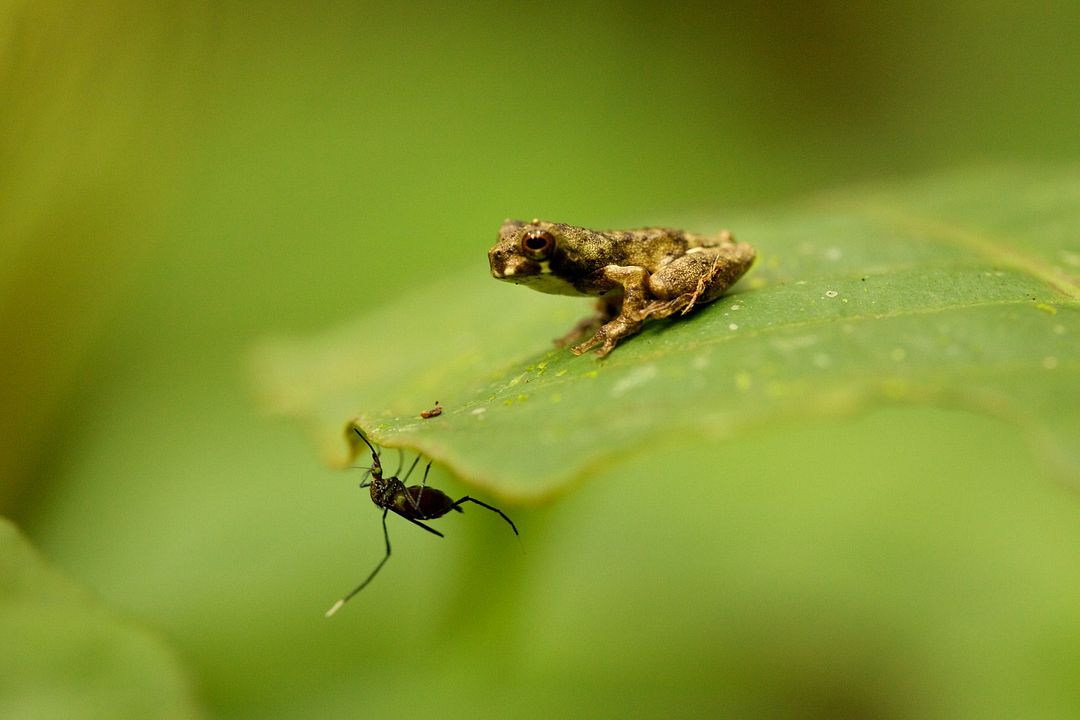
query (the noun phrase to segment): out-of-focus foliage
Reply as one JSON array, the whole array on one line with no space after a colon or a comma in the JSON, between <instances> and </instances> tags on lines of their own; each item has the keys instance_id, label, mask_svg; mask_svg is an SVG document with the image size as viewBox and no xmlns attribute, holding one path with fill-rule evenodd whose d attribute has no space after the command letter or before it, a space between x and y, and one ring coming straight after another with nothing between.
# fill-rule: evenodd
<instances>
[{"instance_id":1,"label":"out-of-focus foliage","mask_svg":"<svg viewBox=\"0 0 1080 720\"><path fill-rule=\"evenodd\" d=\"M372 567L382 551L378 515L350 475L325 469L297 427L261 417L251 402L244 359L265 335L311 333L360 317L372 321L429 285L453 308L490 293L513 299L484 308L485 352L523 334L540 344L580 314L581 306L493 285L483 255L504 216L543 216L591 226L739 224L827 187L964 167L1080 160L1080 72L1075 65L1076 4L954 3L736 5L674 9L635 3L500 5L217 3L9 3L0 4L0 504L53 563L102 597L117 617L134 614L177 650L212 713L237 717L526 714L542 717L608 708L611 715L734 714L945 716L1074 714L1079 625L1075 494L1048 480L1013 426L952 410L881 410L846 421L776 422L725 444L688 439L598 470L575 492L544 508L506 507L522 529L524 552L478 512L444 520L445 541L393 524L394 556L375 584L330 622L321 611ZM441 348L424 342L424 309L392 327L368 326L386 357L422 351L435 367ZM1032 229L1006 202L981 208L1006 245ZM420 410L443 393L400 399L388 384L384 407ZM40 658L23 642L3 645L7 658ZM954 198L946 186L920 201L931 209ZM452 476L437 470L432 483L465 492ZM551 306L550 332L527 325ZM662 337L652 330L609 358ZM813 228L789 228L821 245ZM59 627L46 619L26 637Z\"/></svg>"},{"instance_id":2,"label":"out-of-focus foliage","mask_svg":"<svg viewBox=\"0 0 1080 720\"><path fill-rule=\"evenodd\" d=\"M166 717L178 720L203 716L194 701L190 683L173 653L156 634L116 616L100 604L100 600L47 566L15 528L7 521L0 518L0 632L7 650L0 654L0 718L73 717L106 718L125 717Z\"/></svg>"},{"instance_id":3,"label":"out-of-focus foliage","mask_svg":"<svg viewBox=\"0 0 1080 720\"><path fill-rule=\"evenodd\" d=\"M85 387L85 364L91 361L94 343L114 320L131 287L146 270L162 237L160 219L178 170L177 164L192 112L189 75L207 40L201 19L181 11L115 6L112 11L66 3L5 2L0 7L0 329L0 388L5 410L0 417L0 507L14 503L25 485L33 484L52 443L67 395Z\"/></svg>"}]
</instances>

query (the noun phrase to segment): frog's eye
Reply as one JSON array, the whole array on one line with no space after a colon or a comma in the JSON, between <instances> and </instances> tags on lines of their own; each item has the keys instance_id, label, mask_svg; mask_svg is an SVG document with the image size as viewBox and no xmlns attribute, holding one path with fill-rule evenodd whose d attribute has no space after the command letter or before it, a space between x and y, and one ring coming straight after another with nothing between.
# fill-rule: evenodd
<instances>
[{"instance_id":1,"label":"frog's eye","mask_svg":"<svg viewBox=\"0 0 1080 720\"><path fill-rule=\"evenodd\" d=\"M555 238L551 233L544 230L531 230L522 237L521 244L521 249L523 253L536 260L545 260L555 246Z\"/></svg>"}]
</instances>

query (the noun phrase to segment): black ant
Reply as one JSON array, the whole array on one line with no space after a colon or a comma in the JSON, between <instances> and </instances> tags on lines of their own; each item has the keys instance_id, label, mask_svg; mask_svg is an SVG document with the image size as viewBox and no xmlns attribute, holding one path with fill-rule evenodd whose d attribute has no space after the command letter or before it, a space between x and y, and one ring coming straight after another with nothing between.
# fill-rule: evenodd
<instances>
[{"instance_id":1,"label":"black ant","mask_svg":"<svg viewBox=\"0 0 1080 720\"><path fill-rule=\"evenodd\" d=\"M436 519L452 511L463 512L461 505L466 502L471 502L496 513L509 524L515 535L519 534L514 522L499 509L468 496L455 501L439 489L425 486L431 462L425 468L422 485L405 486L406 482L420 460L419 454L401 480L395 475L384 479L379 453L358 428L354 427L355 432L371 451L372 465L367 471L360 487L370 487L371 499L376 506L383 508L382 522L387 553L366 579L331 607L326 613L326 617L332 616L348 601L368 585L390 557L391 549L386 522L390 510L412 523L440 537L445 535L420 521Z\"/></svg>"}]
</instances>

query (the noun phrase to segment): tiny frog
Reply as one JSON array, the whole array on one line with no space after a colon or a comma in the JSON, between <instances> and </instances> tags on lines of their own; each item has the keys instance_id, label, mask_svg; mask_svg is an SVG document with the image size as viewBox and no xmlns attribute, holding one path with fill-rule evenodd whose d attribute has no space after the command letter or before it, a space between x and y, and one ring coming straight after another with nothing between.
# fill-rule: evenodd
<instances>
[{"instance_id":1,"label":"tiny frog","mask_svg":"<svg viewBox=\"0 0 1080 720\"><path fill-rule=\"evenodd\" d=\"M601 231L533 219L532 223L506 219L499 231L498 240L488 254L492 274L496 279L521 284L549 294L599 297L597 314L580 322L555 344L563 346L590 332L593 336L570 349L578 356L600 344L595 354L606 357L621 340L638 332L646 318L665 318L677 313L685 314L697 305L715 300L751 267L756 252L748 243L736 243L730 232L723 231L714 236L691 233L676 229L648 228L625 231Z\"/></svg>"}]
</instances>

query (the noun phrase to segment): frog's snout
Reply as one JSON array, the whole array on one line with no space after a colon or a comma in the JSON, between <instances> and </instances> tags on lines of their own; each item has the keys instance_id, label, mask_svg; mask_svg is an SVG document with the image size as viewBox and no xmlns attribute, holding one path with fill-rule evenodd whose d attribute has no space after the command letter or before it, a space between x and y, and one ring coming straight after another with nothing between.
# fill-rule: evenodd
<instances>
[{"instance_id":1,"label":"frog's snout","mask_svg":"<svg viewBox=\"0 0 1080 720\"><path fill-rule=\"evenodd\" d=\"M503 271L501 259L495 249L492 249L488 254L490 270L493 277L499 279L503 277Z\"/></svg>"},{"instance_id":2,"label":"frog's snout","mask_svg":"<svg viewBox=\"0 0 1080 720\"><path fill-rule=\"evenodd\" d=\"M488 253L491 272L492 276L497 279L505 279L515 275L518 268L511 257L509 262L505 253L497 249L493 249Z\"/></svg>"}]
</instances>

